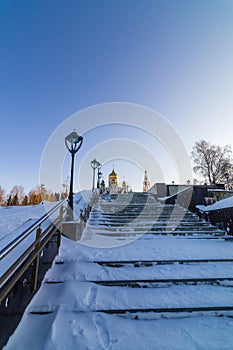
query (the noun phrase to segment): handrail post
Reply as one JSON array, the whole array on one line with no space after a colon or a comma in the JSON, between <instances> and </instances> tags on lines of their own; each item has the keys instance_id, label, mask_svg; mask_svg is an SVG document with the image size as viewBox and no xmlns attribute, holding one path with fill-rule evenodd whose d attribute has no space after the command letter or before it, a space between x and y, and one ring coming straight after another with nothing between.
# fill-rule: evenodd
<instances>
[{"instance_id":1,"label":"handrail post","mask_svg":"<svg viewBox=\"0 0 233 350\"><path fill-rule=\"evenodd\" d=\"M62 228L63 216L63 205L60 209L59 218L59 228L57 232L57 248L59 248L61 243L61 232Z\"/></svg>"},{"instance_id":2,"label":"handrail post","mask_svg":"<svg viewBox=\"0 0 233 350\"><path fill-rule=\"evenodd\" d=\"M83 232L83 211L84 210L80 209L80 240Z\"/></svg>"},{"instance_id":3,"label":"handrail post","mask_svg":"<svg viewBox=\"0 0 233 350\"><path fill-rule=\"evenodd\" d=\"M38 272L39 268L39 261L40 257L39 255L40 249L39 251L40 245L40 239L42 232L42 230L40 226L37 229L36 234L36 238L35 251L36 253L38 250L38 254L37 254L35 259L34 262L32 273L31 288L31 292L35 292L37 287Z\"/></svg>"}]
</instances>

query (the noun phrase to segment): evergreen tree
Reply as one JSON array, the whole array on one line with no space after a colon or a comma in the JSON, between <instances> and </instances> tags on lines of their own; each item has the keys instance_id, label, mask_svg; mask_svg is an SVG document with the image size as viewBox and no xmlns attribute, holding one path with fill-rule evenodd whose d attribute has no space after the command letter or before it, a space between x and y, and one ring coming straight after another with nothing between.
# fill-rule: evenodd
<instances>
[{"instance_id":1,"label":"evergreen tree","mask_svg":"<svg viewBox=\"0 0 233 350\"><path fill-rule=\"evenodd\" d=\"M55 192L54 196L54 200L57 201L61 200L60 199L60 193Z\"/></svg>"},{"instance_id":2,"label":"evergreen tree","mask_svg":"<svg viewBox=\"0 0 233 350\"><path fill-rule=\"evenodd\" d=\"M14 202L14 198L17 194L17 199L16 197L15 200L16 202L16 198L18 204L15 205L20 205L24 197L24 189L22 185L16 185L11 189L10 194L13 199Z\"/></svg>"},{"instance_id":3,"label":"evergreen tree","mask_svg":"<svg viewBox=\"0 0 233 350\"><path fill-rule=\"evenodd\" d=\"M29 196L25 195L22 201L21 205L24 206L28 205L28 197Z\"/></svg>"},{"instance_id":4,"label":"evergreen tree","mask_svg":"<svg viewBox=\"0 0 233 350\"><path fill-rule=\"evenodd\" d=\"M7 200L7 206L12 206L12 198L10 194Z\"/></svg>"},{"instance_id":5,"label":"evergreen tree","mask_svg":"<svg viewBox=\"0 0 233 350\"><path fill-rule=\"evenodd\" d=\"M12 203L13 206L18 206L19 205L18 194L16 193L13 198Z\"/></svg>"}]
</instances>

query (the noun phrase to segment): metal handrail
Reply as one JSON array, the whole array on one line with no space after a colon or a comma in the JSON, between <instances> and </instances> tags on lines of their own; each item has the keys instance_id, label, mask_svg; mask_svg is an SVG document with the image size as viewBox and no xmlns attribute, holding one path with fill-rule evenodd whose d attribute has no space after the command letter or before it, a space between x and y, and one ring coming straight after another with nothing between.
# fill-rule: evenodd
<instances>
[{"instance_id":1,"label":"metal handrail","mask_svg":"<svg viewBox=\"0 0 233 350\"><path fill-rule=\"evenodd\" d=\"M12 263L0 277L0 303L6 298L12 289L31 265L33 262L31 274L31 292L35 292L37 289L38 275L40 260L40 253L44 248L56 231L57 233L57 247L60 247L63 221L67 218L67 210L70 209L66 206L68 199L66 198L56 205L29 227L18 235L15 239L5 246L0 252L0 261L4 258L27 237L33 232L35 232L35 239L31 244L18 255L17 255ZM80 215L79 219L82 227L85 224L90 212L92 206L96 199L90 200L87 206L82 210L80 210ZM59 210L59 214L42 230L41 225L45 220L49 219L50 215L54 213Z\"/></svg>"},{"instance_id":2,"label":"metal handrail","mask_svg":"<svg viewBox=\"0 0 233 350\"><path fill-rule=\"evenodd\" d=\"M32 269L31 292L35 291L37 287L38 272L39 266L39 255L41 251L51 238L55 231L59 230L58 236L57 247L61 246L60 245L60 227L64 218L64 213L68 210L64 206L68 199L64 199L56 205L34 223L0 251L0 259L4 258L20 243L33 232L37 231L36 232L36 237L34 241L22 253L8 268L0 277L0 303L9 293L21 277L26 270L28 269L32 262L34 262ZM54 213L59 210L59 213L53 221L52 219L49 225L42 232L41 225L42 223L49 218L50 215Z\"/></svg>"},{"instance_id":3,"label":"metal handrail","mask_svg":"<svg viewBox=\"0 0 233 350\"><path fill-rule=\"evenodd\" d=\"M0 260L1 260L7 255L20 243L31 233L40 226L43 222L49 218L49 216L59 209L61 207L67 202L67 198L66 198L60 202L45 214L33 224L12 241L8 244L1 250L0 251Z\"/></svg>"}]
</instances>

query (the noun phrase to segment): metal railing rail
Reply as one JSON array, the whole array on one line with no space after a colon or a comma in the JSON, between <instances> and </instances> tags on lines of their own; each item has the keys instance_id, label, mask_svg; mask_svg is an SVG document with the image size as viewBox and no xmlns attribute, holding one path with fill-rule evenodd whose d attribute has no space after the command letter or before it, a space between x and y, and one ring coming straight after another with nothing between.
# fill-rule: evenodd
<instances>
[{"instance_id":1,"label":"metal railing rail","mask_svg":"<svg viewBox=\"0 0 233 350\"><path fill-rule=\"evenodd\" d=\"M7 255L20 243L31 233L40 226L43 222L49 218L49 216L55 212L67 202L67 199L64 199L55 206L45 214L33 224L28 228L24 231L17 237L11 242L7 245L1 250L0 251L0 260L1 260Z\"/></svg>"},{"instance_id":2,"label":"metal railing rail","mask_svg":"<svg viewBox=\"0 0 233 350\"><path fill-rule=\"evenodd\" d=\"M67 199L64 199L56 205L33 224L29 228L25 230L17 237L0 251L0 261L4 258L17 246L27 237L36 230L36 238L22 253L3 274L0 278L0 304L4 298L5 298L15 285L23 274L28 268L34 262L32 273L31 290L32 292L36 290L38 273L39 263L39 255L42 250L51 238L55 232L59 230L63 220L64 214L67 210L65 206ZM59 212L55 219L45 228L42 233L41 225L45 220L49 219L50 215L54 214L54 213L59 210ZM61 239L59 237L61 233L59 231L58 240L58 246Z\"/></svg>"},{"instance_id":3,"label":"metal railing rail","mask_svg":"<svg viewBox=\"0 0 233 350\"><path fill-rule=\"evenodd\" d=\"M21 233L13 240L3 248L0 251L0 263L10 253L33 232L36 236L32 243L23 250L18 255L9 267L0 276L0 303L7 297L10 291L11 291L27 269L32 266L31 288L31 292L35 292L37 288L37 283L39 267L40 253L56 232L58 232L57 239L57 246L60 247L62 224L66 220L69 209L68 204L67 206L68 199L66 198L56 205L29 227ZM83 209L80 209L80 214L79 218L81 230L82 232L85 225L92 207L98 201L98 196L94 194ZM44 227L42 232L41 224L50 218L51 215L58 211L59 211L55 218Z\"/></svg>"}]
</instances>

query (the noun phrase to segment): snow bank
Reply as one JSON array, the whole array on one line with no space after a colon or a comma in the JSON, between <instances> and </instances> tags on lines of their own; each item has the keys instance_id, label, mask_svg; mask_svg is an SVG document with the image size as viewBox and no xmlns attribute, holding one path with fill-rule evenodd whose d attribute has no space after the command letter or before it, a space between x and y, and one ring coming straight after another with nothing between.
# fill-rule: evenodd
<instances>
[{"instance_id":1,"label":"snow bank","mask_svg":"<svg viewBox=\"0 0 233 350\"><path fill-rule=\"evenodd\" d=\"M87 205L92 195L92 191L88 190L84 190L79 192L75 194L74 195L74 199L73 197L74 203L74 207L73 205L74 213L75 217L78 219L80 215L80 211L84 209Z\"/></svg>"},{"instance_id":2,"label":"snow bank","mask_svg":"<svg viewBox=\"0 0 233 350\"><path fill-rule=\"evenodd\" d=\"M31 206L20 206L4 207L0 207L0 240L17 228L27 222L32 225L33 221L34 220L38 220L41 216L45 214L45 210L43 204L41 203L42 204Z\"/></svg>"},{"instance_id":3,"label":"snow bank","mask_svg":"<svg viewBox=\"0 0 233 350\"><path fill-rule=\"evenodd\" d=\"M49 210L54 206L58 204L58 202L53 202L43 201L38 205L18 206L0 207L0 240L2 239L10 233L13 233L14 230L17 230L16 235L22 225L24 230L28 223L28 227L32 224L42 216ZM84 190L74 195L74 211L79 218L80 210L84 209L92 194L92 191Z\"/></svg>"}]
</instances>

